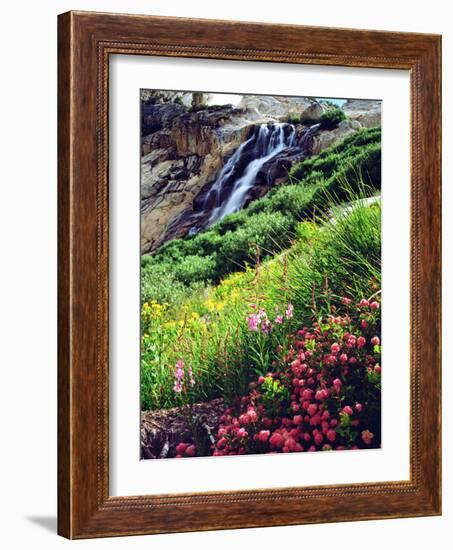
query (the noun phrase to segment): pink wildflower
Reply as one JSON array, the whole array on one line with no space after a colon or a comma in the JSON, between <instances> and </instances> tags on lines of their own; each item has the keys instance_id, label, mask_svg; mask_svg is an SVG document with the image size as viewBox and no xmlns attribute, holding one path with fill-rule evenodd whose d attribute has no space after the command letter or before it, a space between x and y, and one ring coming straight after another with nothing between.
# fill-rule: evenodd
<instances>
[{"instance_id":1,"label":"pink wildflower","mask_svg":"<svg viewBox=\"0 0 453 550\"><path fill-rule=\"evenodd\" d=\"M325 390L318 390L315 395L315 398L319 401L320 401L324 400L327 396Z\"/></svg>"},{"instance_id":2,"label":"pink wildflower","mask_svg":"<svg viewBox=\"0 0 453 550\"><path fill-rule=\"evenodd\" d=\"M313 390L309 389L306 389L302 391L301 396L304 399L309 400L312 398L313 394Z\"/></svg>"},{"instance_id":3,"label":"pink wildflower","mask_svg":"<svg viewBox=\"0 0 453 550\"><path fill-rule=\"evenodd\" d=\"M289 303L286 310L285 314L287 319L289 319L293 317L294 308L292 304L290 303Z\"/></svg>"},{"instance_id":4,"label":"pink wildflower","mask_svg":"<svg viewBox=\"0 0 453 550\"><path fill-rule=\"evenodd\" d=\"M250 423L250 419L249 415L245 413L239 416L239 423L242 425L246 425Z\"/></svg>"},{"instance_id":5,"label":"pink wildflower","mask_svg":"<svg viewBox=\"0 0 453 550\"><path fill-rule=\"evenodd\" d=\"M373 437L374 439L374 435L371 431L367 430L363 430L361 434L362 441L367 445L371 445L372 441Z\"/></svg>"},{"instance_id":6,"label":"pink wildflower","mask_svg":"<svg viewBox=\"0 0 453 550\"><path fill-rule=\"evenodd\" d=\"M184 375L184 364L183 360L178 360L175 367L175 382L173 388L176 394L177 393L181 393L182 391L182 382Z\"/></svg>"},{"instance_id":7,"label":"pink wildflower","mask_svg":"<svg viewBox=\"0 0 453 550\"><path fill-rule=\"evenodd\" d=\"M188 369L190 385L193 386L195 385L195 380L193 376L193 372L191 367L188 368Z\"/></svg>"},{"instance_id":8,"label":"pink wildflower","mask_svg":"<svg viewBox=\"0 0 453 550\"><path fill-rule=\"evenodd\" d=\"M303 419L302 415L297 415L293 417L293 423L296 425L301 425L303 423Z\"/></svg>"},{"instance_id":9,"label":"pink wildflower","mask_svg":"<svg viewBox=\"0 0 453 550\"><path fill-rule=\"evenodd\" d=\"M180 454L184 453L189 445L189 444L181 442L176 447L176 451L179 455Z\"/></svg>"},{"instance_id":10,"label":"pink wildflower","mask_svg":"<svg viewBox=\"0 0 453 550\"><path fill-rule=\"evenodd\" d=\"M250 422L254 423L257 421L258 417L257 413L256 413L255 409L251 408L250 408L247 413Z\"/></svg>"},{"instance_id":11,"label":"pink wildflower","mask_svg":"<svg viewBox=\"0 0 453 550\"><path fill-rule=\"evenodd\" d=\"M258 315L254 314L251 315L247 317L247 321L249 325L249 330L252 332L256 332L258 329L259 318Z\"/></svg>"},{"instance_id":12,"label":"pink wildflower","mask_svg":"<svg viewBox=\"0 0 453 550\"><path fill-rule=\"evenodd\" d=\"M276 447L278 448L283 446L283 438L281 434L277 432L274 432L271 437L270 436L269 442L272 447Z\"/></svg>"},{"instance_id":13,"label":"pink wildflower","mask_svg":"<svg viewBox=\"0 0 453 550\"><path fill-rule=\"evenodd\" d=\"M228 441L226 438L222 437L222 438L218 440L216 445L218 449L222 449L227 445Z\"/></svg>"},{"instance_id":14,"label":"pink wildflower","mask_svg":"<svg viewBox=\"0 0 453 550\"><path fill-rule=\"evenodd\" d=\"M190 445L186 450L185 452L187 456L191 457L195 456L196 450L196 449L195 445Z\"/></svg>"},{"instance_id":15,"label":"pink wildflower","mask_svg":"<svg viewBox=\"0 0 453 550\"><path fill-rule=\"evenodd\" d=\"M350 348L354 347L356 344L356 337L353 335L349 335L349 336L346 342L346 346Z\"/></svg>"},{"instance_id":16,"label":"pink wildflower","mask_svg":"<svg viewBox=\"0 0 453 550\"><path fill-rule=\"evenodd\" d=\"M341 349L339 344L337 343L333 343L331 346L331 352L333 355L337 355Z\"/></svg>"},{"instance_id":17,"label":"pink wildflower","mask_svg":"<svg viewBox=\"0 0 453 550\"><path fill-rule=\"evenodd\" d=\"M318 432L314 435L314 440L316 444L316 445L320 445L323 441L324 439L322 434Z\"/></svg>"},{"instance_id":18,"label":"pink wildflower","mask_svg":"<svg viewBox=\"0 0 453 550\"><path fill-rule=\"evenodd\" d=\"M329 429L327 432L326 436L327 438L330 442L334 442L336 438L336 431L332 429Z\"/></svg>"}]
</instances>

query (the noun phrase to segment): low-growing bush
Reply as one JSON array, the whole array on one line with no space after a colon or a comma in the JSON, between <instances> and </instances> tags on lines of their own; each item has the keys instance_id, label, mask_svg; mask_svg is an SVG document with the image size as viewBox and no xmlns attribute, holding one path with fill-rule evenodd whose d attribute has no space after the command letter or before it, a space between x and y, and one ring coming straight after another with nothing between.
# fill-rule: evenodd
<instances>
[{"instance_id":1,"label":"low-growing bush","mask_svg":"<svg viewBox=\"0 0 453 550\"><path fill-rule=\"evenodd\" d=\"M289 177L290 181L296 180L301 181L315 173L318 179L320 174L325 178L330 178L339 167L346 165L353 165L355 162L355 157L372 145L372 149L380 150L381 136L381 129L377 127L372 129L365 128L346 136L341 142L323 151L318 155L309 158L299 163L294 164L290 170Z\"/></svg>"},{"instance_id":2,"label":"low-growing bush","mask_svg":"<svg viewBox=\"0 0 453 550\"><path fill-rule=\"evenodd\" d=\"M196 255L189 255L179 260L173 267L173 272L176 279L181 282L187 285L200 281L210 281L217 273L217 266L216 255L208 255L204 256Z\"/></svg>"},{"instance_id":3,"label":"low-growing bush","mask_svg":"<svg viewBox=\"0 0 453 550\"><path fill-rule=\"evenodd\" d=\"M288 118L287 122L291 124L297 124L301 122L301 115L299 114L293 113L289 115Z\"/></svg>"},{"instance_id":4,"label":"low-growing bush","mask_svg":"<svg viewBox=\"0 0 453 550\"><path fill-rule=\"evenodd\" d=\"M307 185L289 184L277 188L271 191L264 199L258 200L250 204L246 211L250 216L263 212L271 213L278 212L290 216L295 220L299 219L303 212L312 201L315 190L315 185Z\"/></svg>"},{"instance_id":5,"label":"low-growing bush","mask_svg":"<svg viewBox=\"0 0 453 550\"><path fill-rule=\"evenodd\" d=\"M327 130L331 130L337 127L341 121L345 120L346 116L344 112L341 108L337 107L330 107L326 111L322 113L319 120L323 129Z\"/></svg>"},{"instance_id":6,"label":"low-growing bush","mask_svg":"<svg viewBox=\"0 0 453 550\"><path fill-rule=\"evenodd\" d=\"M256 256L258 248L261 252L262 257L272 256L280 251L288 245L288 241L293 225L291 218L277 211L271 213L262 212L251 217L248 222L234 232L230 231L224 234L218 253L218 275L225 275L230 272L244 268L247 262L251 262Z\"/></svg>"}]
</instances>

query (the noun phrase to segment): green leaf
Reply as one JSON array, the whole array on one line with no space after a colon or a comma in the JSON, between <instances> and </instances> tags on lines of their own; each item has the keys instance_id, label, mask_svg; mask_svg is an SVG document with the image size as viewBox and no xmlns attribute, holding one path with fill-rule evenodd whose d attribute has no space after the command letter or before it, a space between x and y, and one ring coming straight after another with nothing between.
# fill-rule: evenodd
<instances>
[{"instance_id":1,"label":"green leaf","mask_svg":"<svg viewBox=\"0 0 453 550\"><path fill-rule=\"evenodd\" d=\"M341 426L346 427L350 426L351 425L351 421L350 417L347 413L343 412L341 412L340 415L340 422Z\"/></svg>"}]
</instances>

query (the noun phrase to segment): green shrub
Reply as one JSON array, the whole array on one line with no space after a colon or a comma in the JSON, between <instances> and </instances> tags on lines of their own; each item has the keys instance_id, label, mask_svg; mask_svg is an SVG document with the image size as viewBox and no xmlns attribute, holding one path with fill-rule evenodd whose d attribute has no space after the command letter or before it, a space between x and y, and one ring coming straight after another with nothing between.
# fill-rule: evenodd
<instances>
[{"instance_id":1,"label":"green shrub","mask_svg":"<svg viewBox=\"0 0 453 550\"><path fill-rule=\"evenodd\" d=\"M271 256L279 252L289 244L289 240L293 226L293 220L289 217L280 212L262 212L248 218L247 222L238 230L225 233L218 254L217 276L221 277L232 271L236 271L244 268L246 264L254 260L258 250L262 257Z\"/></svg>"},{"instance_id":2,"label":"green shrub","mask_svg":"<svg viewBox=\"0 0 453 550\"><path fill-rule=\"evenodd\" d=\"M141 301L144 302L154 299L164 302L169 302L176 298L180 297L186 293L186 286L181 282L177 280L172 272L171 265L165 263L153 262L152 257L149 263L142 260L141 279Z\"/></svg>"},{"instance_id":3,"label":"green shrub","mask_svg":"<svg viewBox=\"0 0 453 550\"><path fill-rule=\"evenodd\" d=\"M190 242L188 240L188 246L192 254L205 255L211 255L215 253L218 249L221 243L222 238L216 230L211 230L202 232L194 237Z\"/></svg>"},{"instance_id":4,"label":"green shrub","mask_svg":"<svg viewBox=\"0 0 453 550\"><path fill-rule=\"evenodd\" d=\"M314 188L306 185L297 185L285 185L274 189L264 198L254 202L248 207L247 212L252 215L262 212L279 212L292 217L298 219L303 211L310 202L313 196Z\"/></svg>"},{"instance_id":5,"label":"green shrub","mask_svg":"<svg viewBox=\"0 0 453 550\"><path fill-rule=\"evenodd\" d=\"M311 243L317 232L317 227L315 222L308 221L304 221L297 224L296 229L296 238L298 242L304 245Z\"/></svg>"},{"instance_id":6,"label":"green shrub","mask_svg":"<svg viewBox=\"0 0 453 550\"><path fill-rule=\"evenodd\" d=\"M208 281L217 275L216 269L217 263L214 255L203 256L195 255L189 255L178 261L173 267L173 272L176 279L181 282L187 285L199 281L207 282Z\"/></svg>"},{"instance_id":7,"label":"green shrub","mask_svg":"<svg viewBox=\"0 0 453 550\"><path fill-rule=\"evenodd\" d=\"M288 116L288 123L293 124L297 124L301 122L301 118L300 114L293 113Z\"/></svg>"},{"instance_id":8,"label":"green shrub","mask_svg":"<svg viewBox=\"0 0 453 550\"><path fill-rule=\"evenodd\" d=\"M191 243L190 239L185 240L181 239L175 239L168 242L161 246L151 260L153 263L157 259L176 261L178 260L186 254L192 252L189 252L190 247Z\"/></svg>"},{"instance_id":9,"label":"green shrub","mask_svg":"<svg viewBox=\"0 0 453 550\"><path fill-rule=\"evenodd\" d=\"M226 233L230 231L235 231L240 228L245 222L246 224L247 214L244 213L249 211L246 209L231 214L227 216L218 222L211 230L216 232L220 235L224 235Z\"/></svg>"},{"instance_id":10,"label":"green shrub","mask_svg":"<svg viewBox=\"0 0 453 550\"><path fill-rule=\"evenodd\" d=\"M318 186L322 192L323 189L333 190L346 180L350 186L357 186L359 180L374 189L380 189L381 181L381 136L380 127L370 129L362 129L347 137L341 142L315 156L293 166L289 173L289 180L293 183L299 182L306 186ZM319 192L314 199L314 203L319 196Z\"/></svg>"},{"instance_id":11,"label":"green shrub","mask_svg":"<svg viewBox=\"0 0 453 550\"><path fill-rule=\"evenodd\" d=\"M346 116L343 110L337 107L329 108L321 115L319 120L322 126L322 129L331 130L337 127L341 121L345 120Z\"/></svg>"}]
</instances>

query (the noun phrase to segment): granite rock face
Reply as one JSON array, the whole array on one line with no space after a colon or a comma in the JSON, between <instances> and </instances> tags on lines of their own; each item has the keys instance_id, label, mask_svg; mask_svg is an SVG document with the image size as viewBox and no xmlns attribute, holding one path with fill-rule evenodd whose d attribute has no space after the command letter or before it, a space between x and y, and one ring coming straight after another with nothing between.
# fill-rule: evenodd
<instances>
[{"instance_id":1,"label":"granite rock face","mask_svg":"<svg viewBox=\"0 0 453 550\"><path fill-rule=\"evenodd\" d=\"M370 128L381 124L381 112L382 102L379 100L364 100L355 99L351 100L348 100L342 107L347 117L354 121L356 121L360 123L362 127Z\"/></svg>"},{"instance_id":2,"label":"granite rock face","mask_svg":"<svg viewBox=\"0 0 453 550\"><path fill-rule=\"evenodd\" d=\"M313 149L313 154L317 154L329 147L340 141L350 134L363 127L361 123L355 120L351 120L347 119L339 123L338 127L332 130L320 131L316 137Z\"/></svg>"},{"instance_id":3,"label":"granite rock face","mask_svg":"<svg viewBox=\"0 0 453 550\"><path fill-rule=\"evenodd\" d=\"M151 252L165 240L166 227L184 210L191 207L193 200L204 185L212 181L221 168L225 160L248 136L255 123L244 118L244 111L227 106L220 109L203 109L199 111L190 111L182 106L171 104L153 106L143 109L142 140L141 191L141 215L142 219L141 238L142 252Z\"/></svg>"}]
</instances>

